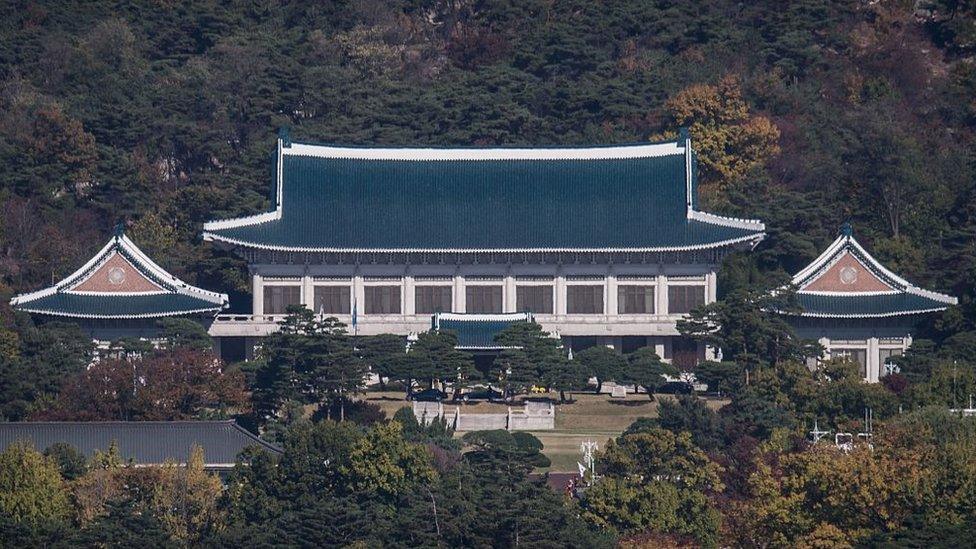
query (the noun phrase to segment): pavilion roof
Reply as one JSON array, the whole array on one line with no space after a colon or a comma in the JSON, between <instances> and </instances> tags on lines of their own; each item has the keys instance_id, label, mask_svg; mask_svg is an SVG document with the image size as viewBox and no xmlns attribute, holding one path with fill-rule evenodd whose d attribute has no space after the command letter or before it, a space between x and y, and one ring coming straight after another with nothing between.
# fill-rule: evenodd
<instances>
[{"instance_id":1,"label":"pavilion roof","mask_svg":"<svg viewBox=\"0 0 976 549\"><path fill-rule=\"evenodd\" d=\"M955 297L920 288L889 270L869 254L855 239L849 225L845 225L840 235L819 257L793 277L792 283L797 289L797 296L801 309L800 316L827 318L879 318L920 314L944 310L958 301Z\"/></svg>"},{"instance_id":2,"label":"pavilion roof","mask_svg":"<svg viewBox=\"0 0 976 549\"><path fill-rule=\"evenodd\" d=\"M529 322L533 319L531 313L512 313L490 314L460 313L434 313L432 320L432 328L441 331L449 331L455 333L458 339L457 349L481 351L501 350L507 348L495 341L495 337L505 329L517 322Z\"/></svg>"},{"instance_id":3,"label":"pavilion roof","mask_svg":"<svg viewBox=\"0 0 976 549\"><path fill-rule=\"evenodd\" d=\"M32 293L15 296L10 302L14 309L31 313L74 318L113 319L151 318L192 314L215 313L226 307L229 299L226 295L205 290L187 284L163 269L142 252L122 231L118 230L106 245L82 267L53 286Z\"/></svg>"},{"instance_id":4,"label":"pavilion roof","mask_svg":"<svg viewBox=\"0 0 976 549\"><path fill-rule=\"evenodd\" d=\"M415 148L347 147L278 141L275 169L273 210L253 216L205 223L203 239L249 248L295 252L586 252L643 252L701 250L737 245L753 246L765 236L762 222L728 218L697 211L697 167L688 137L671 142L614 146L547 148Z\"/></svg>"}]
</instances>

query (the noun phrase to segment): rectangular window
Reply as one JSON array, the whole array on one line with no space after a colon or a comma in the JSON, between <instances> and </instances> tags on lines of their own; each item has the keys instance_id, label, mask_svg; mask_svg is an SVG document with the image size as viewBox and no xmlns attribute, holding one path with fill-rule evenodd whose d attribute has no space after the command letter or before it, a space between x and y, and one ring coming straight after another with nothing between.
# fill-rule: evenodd
<instances>
[{"instance_id":1,"label":"rectangular window","mask_svg":"<svg viewBox=\"0 0 976 549\"><path fill-rule=\"evenodd\" d=\"M517 312L528 312L540 314L553 314L553 286L541 285L533 286L516 286L516 306Z\"/></svg>"},{"instance_id":2,"label":"rectangular window","mask_svg":"<svg viewBox=\"0 0 976 549\"><path fill-rule=\"evenodd\" d=\"M351 301L351 288L348 286L316 286L314 289L313 312L316 314L350 314L351 310L350 299Z\"/></svg>"},{"instance_id":3,"label":"rectangular window","mask_svg":"<svg viewBox=\"0 0 976 549\"><path fill-rule=\"evenodd\" d=\"M452 308L452 294L453 288L450 286L417 286L415 289L415 314L430 314L438 312L451 312Z\"/></svg>"},{"instance_id":4,"label":"rectangular window","mask_svg":"<svg viewBox=\"0 0 976 549\"><path fill-rule=\"evenodd\" d=\"M400 286L364 286L365 299L364 314L399 314L401 309L400 306Z\"/></svg>"},{"instance_id":5,"label":"rectangular window","mask_svg":"<svg viewBox=\"0 0 976 549\"><path fill-rule=\"evenodd\" d=\"M298 285L274 285L272 286L264 286L263 290L264 302L264 314L285 314L289 305L301 305L301 287Z\"/></svg>"},{"instance_id":6,"label":"rectangular window","mask_svg":"<svg viewBox=\"0 0 976 549\"><path fill-rule=\"evenodd\" d=\"M603 299L603 286L587 285L572 285L567 287L567 313L572 314L602 314L604 310Z\"/></svg>"},{"instance_id":7,"label":"rectangular window","mask_svg":"<svg viewBox=\"0 0 976 549\"><path fill-rule=\"evenodd\" d=\"M502 286L466 286L466 313L502 313Z\"/></svg>"},{"instance_id":8,"label":"rectangular window","mask_svg":"<svg viewBox=\"0 0 976 549\"><path fill-rule=\"evenodd\" d=\"M668 310L669 314L688 314L694 309L704 304L705 300L705 286L668 286Z\"/></svg>"},{"instance_id":9,"label":"rectangular window","mask_svg":"<svg viewBox=\"0 0 976 549\"><path fill-rule=\"evenodd\" d=\"M655 301L655 290L654 286L645 286L623 285L618 287L618 314L653 314L655 311L654 299Z\"/></svg>"}]
</instances>

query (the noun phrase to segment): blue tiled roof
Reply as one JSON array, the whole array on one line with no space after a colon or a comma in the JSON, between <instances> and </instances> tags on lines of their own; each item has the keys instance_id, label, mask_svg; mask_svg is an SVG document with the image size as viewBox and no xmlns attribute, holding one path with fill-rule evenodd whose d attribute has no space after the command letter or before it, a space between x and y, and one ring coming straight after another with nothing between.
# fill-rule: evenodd
<instances>
[{"instance_id":1,"label":"blue tiled roof","mask_svg":"<svg viewBox=\"0 0 976 549\"><path fill-rule=\"evenodd\" d=\"M946 303L918 295L905 293L874 295L859 295L847 296L804 293L798 293L797 298L802 309L803 314L808 316L831 317L875 317L896 316L943 310L947 307Z\"/></svg>"},{"instance_id":2,"label":"blue tiled roof","mask_svg":"<svg viewBox=\"0 0 976 549\"><path fill-rule=\"evenodd\" d=\"M149 258L122 232L121 227L105 246L83 266L51 287L14 297L10 302L14 309L31 313L76 318L116 319L148 318L218 312L227 305L227 295L208 291L189 285L167 272ZM77 287L92 276L116 254L158 289L151 291L125 292L103 291L78 291Z\"/></svg>"},{"instance_id":3,"label":"blue tiled roof","mask_svg":"<svg viewBox=\"0 0 976 549\"><path fill-rule=\"evenodd\" d=\"M221 311L222 305L184 294L169 293L142 295L127 295L121 296L106 294L80 294L59 292L42 297L19 306L17 308L28 312L61 316L95 318L148 318L207 312L216 312Z\"/></svg>"},{"instance_id":4,"label":"blue tiled roof","mask_svg":"<svg viewBox=\"0 0 976 549\"><path fill-rule=\"evenodd\" d=\"M478 317L481 315L473 315L469 318L463 318L463 315L451 315L453 318L445 318L435 319L435 325L439 330L453 332L458 338L457 348L461 349L484 350L496 350L505 348L495 341L495 337L505 329L517 322L524 322L528 320L524 315L519 318L513 318L509 320L489 320Z\"/></svg>"},{"instance_id":5,"label":"blue tiled roof","mask_svg":"<svg viewBox=\"0 0 976 549\"><path fill-rule=\"evenodd\" d=\"M517 250L692 249L714 247L761 236L762 224L738 225L692 218L688 214L685 154L672 154L631 158L588 159L466 159L414 160L375 158L340 158L306 155L300 151L282 155L281 214L239 223L214 222L205 227L205 238L251 247L296 250L426 250Z\"/></svg>"},{"instance_id":6,"label":"blue tiled roof","mask_svg":"<svg viewBox=\"0 0 976 549\"><path fill-rule=\"evenodd\" d=\"M850 225L846 224L842 227L841 233L817 258L793 277L792 284L799 289L796 295L802 311L787 314L825 318L874 318L912 315L944 310L957 302L957 298L917 287L882 265L863 248L854 237ZM851 256L887 289L883 292L873 291L807 291L809 287L847 255ZM855 279L858 267L854 271Z\"/></svg>"}]
</instances>

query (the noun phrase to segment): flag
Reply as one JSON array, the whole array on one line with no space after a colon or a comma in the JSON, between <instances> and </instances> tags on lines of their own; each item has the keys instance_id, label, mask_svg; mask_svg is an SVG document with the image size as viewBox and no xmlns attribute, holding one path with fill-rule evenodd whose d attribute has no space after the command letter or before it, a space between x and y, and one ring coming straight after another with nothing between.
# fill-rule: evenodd
<instances>
[{"instance_id":1,"label":"flag","mask_svg":"<svg viewBox=\"0 0 976 549\"><path fill-rule=\"evenodd\" d=\"M356 299L354 296L354 301L352 311L352 318L351 323L355 332L357 330L358 322L358 316L357 312L358 308L357 306L358 304Z\"/></svg>"}]
</instances>

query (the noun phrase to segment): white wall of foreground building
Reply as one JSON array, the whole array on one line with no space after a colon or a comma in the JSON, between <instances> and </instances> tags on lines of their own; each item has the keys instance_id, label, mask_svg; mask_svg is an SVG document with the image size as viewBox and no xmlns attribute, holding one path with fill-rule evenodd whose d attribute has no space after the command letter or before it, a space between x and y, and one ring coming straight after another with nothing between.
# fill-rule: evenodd
<instances>
[{"instance_id":1,"label":"white wall of foreground building","mask_svg":"<svg viewBox=\"0 0 976 549\"><path fill-rule=\"evenodd\" d=\"M416 312L415 291L416 286L442 286L451 288L452 312L470 312L466 302L466 288L473 286L500 286L502 312L517 312L517 287L537 285L551 286L553 290L553 308L551 314L535 313L535 317L545 330L564 336L598 337L602 343L617 347L623 336L678 337L676 324L683 314L669 314L669 287L701 288L705 304L716 300L716 264L499 264L419 265L397 264L251 264L253 297L251 314L220 314L209 330L213 337L262 337L276 330L282 315L266 314L264 293L267 289L277 286L300 287L300 302L314 311L314 290L320 286L344 286L349 288L349 314L330 314L351 325L353 304L357 311L357 330L360 335L391 333L406 335L422 332L430 329L431 313ZM598 314L569 314L567 307L567 289L578 285L603 287L603 312ZM654 312L622 315L618 298L618 288L629 285L654 287ZM400 314L369 314L366 310L365 287L372 286L396 286L400 288ZM655 339L661 355L667 351L660 339Z\"/></svg>"},{"instance_id":2,"label":"white wall of foreground building","mask_svg":"<svg viewBox=\"0 0 976 549\"><path fill-rule=\"evenodd\" d=\"M885 374L885 360L887 356L903 354L913 343L910 324L887 322L883 319L862 319L855 322L849 321L840 321L828 322L824 319L820 321L811 321L806 325L796 327L797 335L802 338L816 340L824 349L823 360L847 356L859 362L863 356L862 372L865 381L874 383L879 381Z\"/></svg>"}]
</instances>

